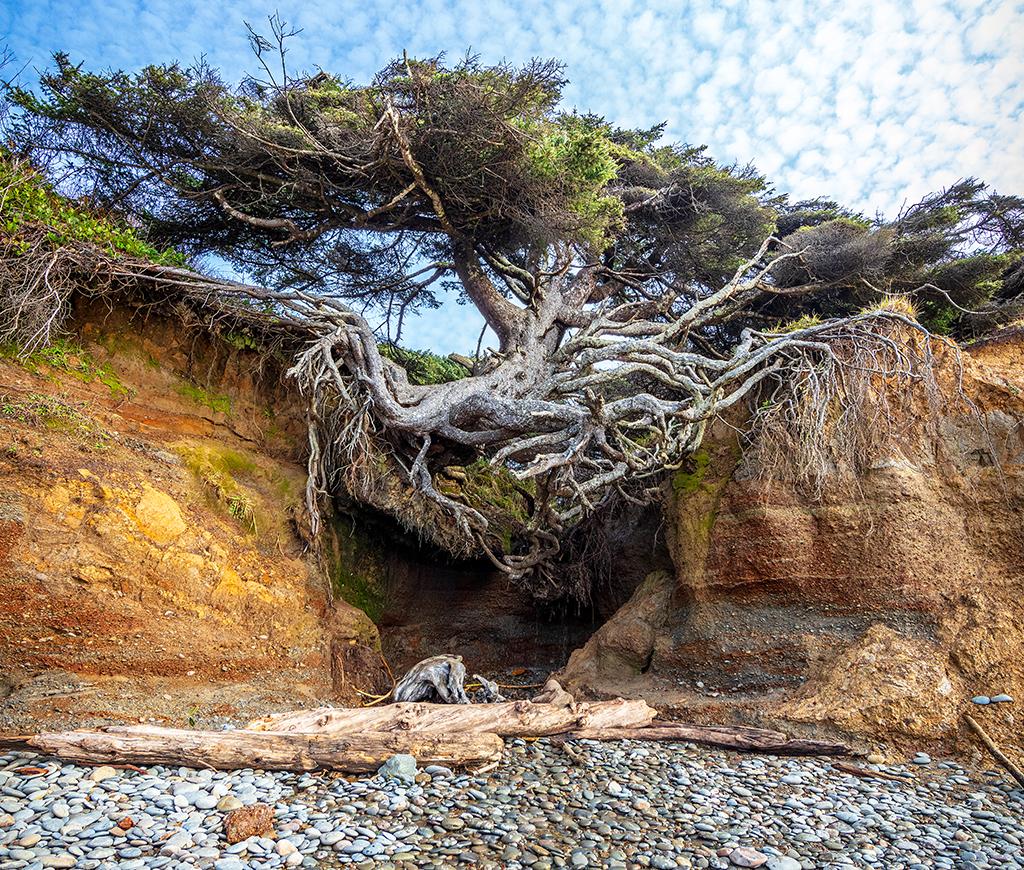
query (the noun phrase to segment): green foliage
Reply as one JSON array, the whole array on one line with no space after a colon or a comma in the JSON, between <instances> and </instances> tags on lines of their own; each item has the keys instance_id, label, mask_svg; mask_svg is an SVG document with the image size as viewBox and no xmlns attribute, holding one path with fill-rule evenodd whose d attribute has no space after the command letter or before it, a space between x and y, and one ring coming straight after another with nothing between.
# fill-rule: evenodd
<instances>
[{"instance_id":1,"label":"green foliage","mask_svg":"<svg viewBox=\"0 0 1024 870\"><path fill-rule=\"evenodd\" d=\"M390 343L383 343L378 346L381 354L404 368L411 384L423 385L438 384L461 379L468 375L468 371L461 365L446 357L424 350L416 350L406 349Z\"/></svg>"},{"instance_id":2,"label":"green foliage","mask_svg":"<svg viewBox=\"0 0 1024 870\"><path fill-rule=\"evenodd\" d=\"M223 338L228 345L238 350L261 350L263 345L260 339L248 332L232 330L223 334Z\"/></svg>"},{"instance_id":3,"label":"green foliage","mask_svg":"<svg viewBox=\"0 0 1024 870\"><path fill-rule=\"evenodd\" d=\"M774 328L772 332L778 334L782 334L795 332L820 325L823 321L819 316L810 314L805 314L796 319L780 325Z\"/></svg>"},{"instance_id":4,"label":"green foliage","mask_svg":"<svg viewBox=\"0 0 1024 870\"><path fill-rule=\"evenodd\" d=\"M539 127L526 152L528 164L533 174L544 182L561 187L571 208L580 218L579 238L600 251L607 246L612 231L620 225L624 216L622 200L604 193L605 186L619 173L616 155L621 155L625 149L614 144L609 137L607 126L589 117L567 113Z\"/></svg>"},{"instance_id":5,"label":"green foliage","mask_svg":"<svg viewBox=\"0 0 1024 870\"><path fill-rule=\"evenodd\" d=\"M214 503L234 519L248 532L255 534L267 529L270 524L261 508L258 496L235 478L242 477L253 477L259 473L259 467L253 459L240 452L221 445L195 444L181 444L174 448L186 466L206 488Z\"/></svg>"},{"instance_id":6,"label":"green foliage","mask_svg":"<svg viewBox=\"0 0 1024 870\"><path fill-rule=\"evenodd\" d=\"M11 344L0 345L0 359L7 359L18 363L38 375L44 367L51 370L69 375L85 383L99 382L108 388L113 398L128 397L132 391L121 380L110 364L97 362L91 354L79 345L65 339L57 339L48 346L36 349L26 355L17 345Z\"/></svg>"},{"instance_id":7,"label":"green foliage","mask_svg":"<svg viewBox=\"0 0 1024 870\"><path fill-rule=\"evenodd\" d=\"M56 194L44 178L24 162L13 159L5 150L0 150L0 228L17 253L25 253L28 243L18 238L30 226L45 227L47 241L56 247L74 242L94 243L112 257L129 256L164 265L184 265L185 258L171 249L159 250L141 239L134 229L117 223L112 217L99 215Z\"/></svg>"},{"instance_id":8,"label":"green foliage","mask_svg":"<svg viewBox=\"0 0 1024 870\"><path fill-rule=\"evenodd\" d=\"M776 212L776 233L781 237L787 236L801 228L816 226L827 222L842 221L851 226L867 229L871 226L871 221L861 215L843 207L833 200L822 197L790 203L787 197L783 196L771 202Z\"/></svg>"},{"instance_id":9,"label":"green foliage","mask_svg":"<svg viewBox=\"0 0 1024 870\"><path fill-rule=\"evenodd\" d=\"M232 408L232 403L229 396L212 392L191 382L183 381L174 387L178 394L198 405L206 407L215 412L230 415Z\"/></svg>"}]
</instances>

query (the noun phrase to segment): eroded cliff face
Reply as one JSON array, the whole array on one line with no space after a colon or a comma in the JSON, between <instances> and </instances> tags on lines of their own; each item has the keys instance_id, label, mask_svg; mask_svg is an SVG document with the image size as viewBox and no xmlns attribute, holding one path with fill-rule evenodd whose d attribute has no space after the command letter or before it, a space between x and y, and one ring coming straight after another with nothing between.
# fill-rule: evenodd
<instances>
[{"instance_id":1,"label":"eroded cliff face","mask_svg":"<svg viewBox=\"0 0 1024 870\"><path fill-rule=\"evenodd\" d=\"M74 336L28 361L0 361L0 730L36 729L50 725L147 718L179 724L295 707L329 697L354 700L354 688L371 688L379 662L377 629L361 611L330 595L329 578L298 535L305 474L301 463L302 415L282 384L277 360L255 352L247 335L214 335L204 324L139 310L95 308L77 311Z\"/></svg>"},{"instance_id":2,"label":"eroded cliff face","mask_svg":"<svg viewBox=\"0 0 1024 870\"><path fill-rule=\"evenodd\" d=\"M1024 539L1020 520L1024 503L1024 338L1011 332L965 353L962 380L967 405L957 397L961 373L950 356L940 363L943 405L935 416L898 420L895 435L866 471L851 480L837 475L816 499L778 478L760 479L728 427L719 430L688 471L676 476L667 495L670 538L676 572L652 574L631 599L571 660L563 676L578 691L639 694L690 718L788 724L793 728L905 742L956 740L973 695L1005 692L1024 699ZM1011 704L985 710L988 726L1018 744Z\"/></svg>"}]
</instances>

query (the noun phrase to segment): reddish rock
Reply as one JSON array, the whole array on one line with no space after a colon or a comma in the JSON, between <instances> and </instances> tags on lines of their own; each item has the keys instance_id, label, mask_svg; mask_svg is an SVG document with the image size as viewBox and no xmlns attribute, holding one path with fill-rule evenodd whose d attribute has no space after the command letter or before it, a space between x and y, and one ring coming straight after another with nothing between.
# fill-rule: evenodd
<instances>
[{"instance_id":1,"label":"reddish rock","mask_svg":"<svg viewBox=\"0 0 1024 870\"><path fill-rule=\"evenodd\" d=\"M768 862L768 856L753 849L748 847L739 847L732 850L729 856L730 862L736 866L747 868L758 868Z\"/></svg>"},{"instance_id":2,"label":"reddish rock","mask_svg":"<svg viewBox=\"0 0 1024 870\"><path fill-rule=\"evenodd\" d=\"M270 806L259 803L232 811L225 817L224 824L225 838L229 844L239 843L253 836L266 836L273 832L274 813Z\"/></svg>"}]
</instances>

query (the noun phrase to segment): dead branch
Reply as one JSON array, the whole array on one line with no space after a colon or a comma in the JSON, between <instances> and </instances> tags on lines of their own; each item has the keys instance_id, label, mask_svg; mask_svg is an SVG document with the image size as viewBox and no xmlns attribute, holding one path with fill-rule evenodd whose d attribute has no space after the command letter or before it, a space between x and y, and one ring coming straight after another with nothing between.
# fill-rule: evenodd
<instances>
[{"instance_id":1,"label":"dead branch","mask_svg":"<svg viewBox=\"0 0 1024 870\"><path fill-rule=\"evenodd\" d=\"M992 757L1024 788L1024 772L1007 757L992 740L977 721L969 715L965 715L965 720L971 729L979 738Z\"/></svg>"},{"instance_id":2,"label":"dead branch","mask_svg":"<svg viewBox=\"0 0 1024 870\"><path fill-rule=\"evenodd\" d=\"M665 742L688 742L742 751L757 752L781 755L848 755L852 752L846 745L796 738L791 739L781 732L738 726L698 726L667 722L655 722L645 728L603 728L583 729L563 735L558 739L623 740L647 740Z\"/></svg>"}]
</instances>

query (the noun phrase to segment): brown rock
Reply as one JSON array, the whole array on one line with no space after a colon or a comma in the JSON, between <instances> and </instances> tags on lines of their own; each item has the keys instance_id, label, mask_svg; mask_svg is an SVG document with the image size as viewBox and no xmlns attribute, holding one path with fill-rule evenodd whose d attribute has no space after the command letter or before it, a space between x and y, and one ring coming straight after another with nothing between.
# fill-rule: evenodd
<instances>
[{"instance_id":1,"label":"brown rock","mask_svg":"<svg viewBox=\"0 0 1024 870\"><path fill-rule=\"evenodd\" d=\"M167 494L151 487L147 487L144 494L135 507L136 519L140 529L155 543L165 545L174 542L187 528L177 504L173 498Z\"/></svg>"},{"instance_id":2,"label":"brown rock","mask_svg":"<svg viewBox=\"0 0 1024 870\"><path fill-rule=\"evenodd\" d=\"M710 432L698 456L673 477L666 491L666 535L676 568L665 582L648 581L570 660L562 681L575 694L641 696L685 721L766 723L805 736L860 735L875 745L880 737L894 750L963 739L962 706L980 687L995 686L1011 695L1024 688L1024 647L1018 627L1024 613L1024 539L1019 530L1024 498L1024 331L968 348L959 358L935 355L939 400L931 405L922 392L893 394L877 409L877 430L862 460L852 460L839 439L827 445L830 461L819 493L801 485L791 456L767 467L722 424ZM1020 742L1009 723L993 723L997 741ZM739 413L730 423L741 429L747 424Z\"/></svg>"},{"instance_id":3,"label":"brown rock","mask_svg":"<svg viewBox=\"0 0 1024 870\"><path fill-rule=\"evenodd\" d=\"M132 818L128 817L124 817L119 823L118 821L117 827L124 831L131 829L135 824Z\"/></svg>"},{"instance_id":4,"label":"brown rock","mask_svg":"<svg viewBox=\"0 0 1024 870\"><path fill-rule=\"evenodd\" d=\"M266 836L273 832L274 813L272 808L265 804L255 804L232 811L225 817L224 824L225 838L229 844L235 844L254 836Z\"/></svg>"}]
</instances>

